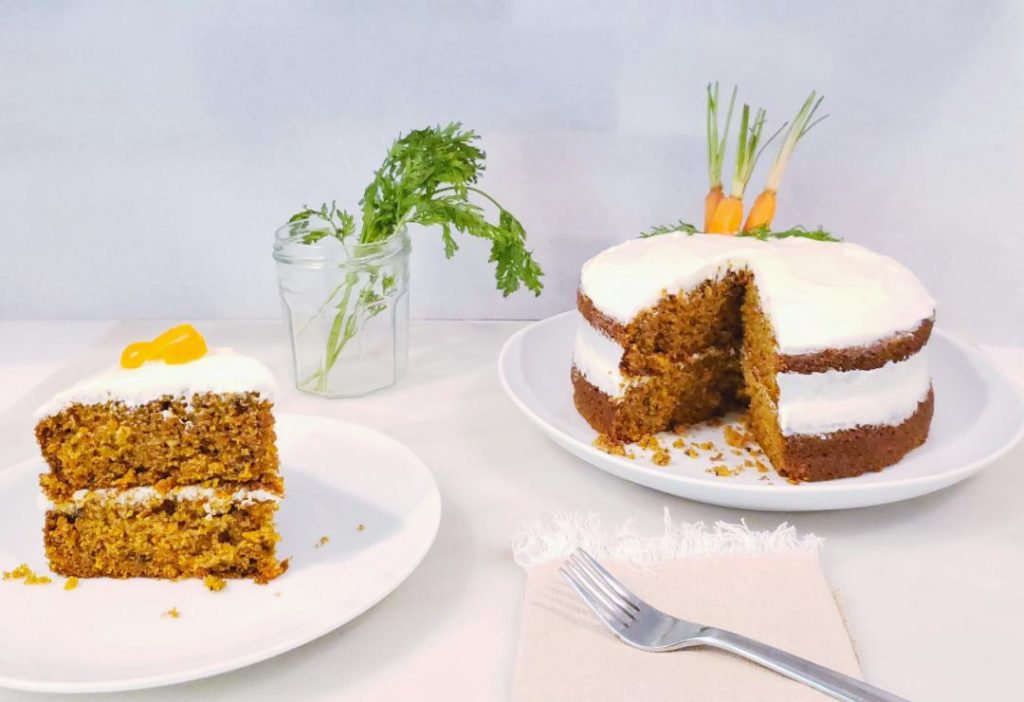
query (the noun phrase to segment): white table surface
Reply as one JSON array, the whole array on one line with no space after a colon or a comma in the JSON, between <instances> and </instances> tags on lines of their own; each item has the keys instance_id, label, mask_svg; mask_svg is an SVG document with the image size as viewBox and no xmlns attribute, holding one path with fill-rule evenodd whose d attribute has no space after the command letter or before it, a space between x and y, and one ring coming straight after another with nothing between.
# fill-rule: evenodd
<instances>
[{"instance_id":1,"label":"white table surface","mask_svg":"<svg viewBox=\"0 0 1024 702\"><path fill-rule=\"evenodd\" d=\"M265 360L282 380L280 411L319 414L362 423L390 434L414 449L434 472L442 493L443 517L436 543L420 568L386 600L350 624L299 649L257 665L209 679L161 689L89 697L93 699L158 701L171 700L481 700L506 700L511 681L524 577L510 559L509 538L518 524L557 509L599 512L609 524L634 516L645 530L658 532L664 505L680 520L745 520L755 528L772 528L783 520L827 538L823 556L826 572L841 599L868 680L915 700L1024 699L1024 588L1024 445L976 477L943 492L900 504L843 512L767 514L708 506L664 495L614 478L565 453L541 435L502 393L495 364L500 346L522 322L418 322L412 327L410 372L397 387L357 400L319 400L291 390L283 326L276 322L213 322L197 324L213 345L228 345ZM76 378L82 364L116 356L127 341L150 337L167 325L157 322L0 322L0 436L0 470L33 453L31 411L38 402ZM1004 370L1024 387L1024 349L986 349ZM56 697L0 690L0 700L42 700ZM338 470L355 470L339 455Z\"/></svg>"}]
</instances>

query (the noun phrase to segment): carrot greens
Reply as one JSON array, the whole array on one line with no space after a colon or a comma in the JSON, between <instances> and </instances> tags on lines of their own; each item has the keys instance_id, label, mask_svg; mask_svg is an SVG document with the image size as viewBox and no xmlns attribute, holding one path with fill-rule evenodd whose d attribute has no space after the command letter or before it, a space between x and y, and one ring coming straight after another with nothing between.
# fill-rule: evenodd
<instances>
[{"instance_id":1,"label":"carrot greens","mask_svg":"<svg viewBox=\"0 0 1024 702\"><path fill-rule=\"evenodd\" d=\"M486 154L476 144L480 136L456 123L410 131L392 144L360 200L360 222L357 228L355 216L346 210L339 210L334 202L315 208L306 207L289 219L290 234L303 244L314 244L330 236L355 252L361 246L385 242L412 224L439 227L446 257L451 258L459 250L456 233L490 241L490 262L494 265L497 289L506 297L523 287L538 296L543 291L543 272L526 245L526 231L518 219L492 196L476 185L485 169ZM318 390L326 387L327 377L348 342L369 319L387 309L389 296L395 288L395 280L371 266L363 277L349 271L342 283L330 294L319 312L335 309L322 367L299 384L315 381ZM496 210L496 217L488 216L485 206Z\"/></svg>"}]
</instances>

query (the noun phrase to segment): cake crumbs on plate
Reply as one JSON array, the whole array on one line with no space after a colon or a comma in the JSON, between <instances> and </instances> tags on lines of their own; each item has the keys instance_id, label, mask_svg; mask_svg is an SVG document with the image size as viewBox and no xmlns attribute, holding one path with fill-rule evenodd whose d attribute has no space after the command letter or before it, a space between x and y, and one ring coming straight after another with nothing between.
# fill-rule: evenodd
<instances>
[{"instance_id":1,"label":"cake crumbs on plate","mask_svg":"<svg viewBox=\"0 0 1024 702\"><path fill-rule=\"evenodd\" d=\"M36 574L26 563L22 563L11 571L4 571L2 578L4 581L13 580L22 580L24 585L43 585L51 583L52 579L48 576Z\"/></svg>"},{"instance_id":2,"label":"cake crumbs on plate","mask_svg":"<svg viewBox=\"0 0 1024 702\"><path fill-rule=\"evenodd\" d=\"M314 546L316 548L320 548L324 546L329 543L330 539L328 535L324 535L320 537L320 538Z\"/></svg>"},{"instance_id":3,"label":"cake crumbs on plate","mask_svg":"<svg viewBox=\"0 0 1024 702\"><path fill-rule=\"evenodd\" d=\"M176 606L162 613L161 616L174 619L180 618L181 614Z\"/></svg>"},{"instance_id":4,"label":"cake crumbs on plate","mask_svg":"<svg viewBox=\"0 0 1024 702\"><path fill-rule=\"evenodd\" d=\"M720 477L727 477L738 474L738 471L735 472L727 466L723 464L719 464L710 467L705 471Z\"/></svg>"},{"instance_id":5,"label":"cake crumbs on plate","mask_svg":"<svg viewBox=\"0 0 1024 702\"><path fill-rule=\"evenodd\" d=\"M215 592L223 590L227 584L224 579L213 575L208 575L204 577L203 582L208 590Z\"/></svg>"},{"instance_id":6,"label":"cake crumbs on plate","mask_svg":"<svg viewBox=\"0 0 1024 702\"><path fill-rule=\"evenodd\" d=\"M726 425L723 429L723 434L727 444L735 448L746 448L750 442L751 436L744 430L740 430L732 425Z\"/></svg>"},{"instance_id":7,"label":"cake crumbs on plate","mask_svg":"<svg viewBox=\"0 0 1024 702\"><path fill-rule=\"evenodd\" d=\"M76 589L79 583L79 579L77 577L71 576L64 582L63 589L68 591Z\"/></svg>"},{"instance_id":8,"label":"cake crumbs on plate","mask_svg":"<svg viewBox=\"0 0 1024 702\"><path fill-rule=\"evenodd\" d=\"M643 437L636 442L639 447L652 452L651 461L656 465L663 467L668 465L671 461L671 454L669 450L664 447L654 435L648 435Z\"/></svg>"},{"instance_id":9,"label":"cake crumbs on plate","mask_svg":"<svg viewBox=\"0 0 1024 702\"><path fill-rule=\"evenodd\" d=\"M356 529L357 532L361 532L365 530L365 525L361 523L357 524Z\"/></svg>"},{"instance_id":10,"label":"cake crumbs on plate","mask_svg":"<svg viewBox=\"0 0 1024 702\"><path fill-rule=\"evenodd\" d=\"M647 450L656 450L661 448L661 446L657 439L654 435L646 435L634 442L641 448Z\"/></svg>"},{"instance_id":11,"label":"cake crumbs on plate","mask_svg":"<svg viewBox=\"0 0 1024 702\"><path fill-rule=\"evenodd\" d=\"M621 456L632 459L635 458L635 454L626 451L625 445L603 434L599 434L597 438L594 440L593 445L600 450L611 455L617 456Z\"/></svg>"}]
</instances>

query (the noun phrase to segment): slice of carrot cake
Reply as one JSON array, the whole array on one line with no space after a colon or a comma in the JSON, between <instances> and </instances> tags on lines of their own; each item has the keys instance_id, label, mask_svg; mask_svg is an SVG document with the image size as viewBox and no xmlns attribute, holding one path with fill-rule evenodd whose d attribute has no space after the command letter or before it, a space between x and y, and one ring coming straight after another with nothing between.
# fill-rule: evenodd
<instances>
[{"instance_id":1,"label":"slice of carrot cake","mask_svg":"<svg viewBox=\"0 0 1024 702\"><path fill-rule=\"evenodd\" d=\"M264 364L228 349L208 349L201 335L189 325L180 325L151 340L126 347L120 363L61 392L37 411L36 437L50 471L40 476L41 489L51 504L45 516L44 542L51 569L64 576L177 578L214 576L268 581L284 571L276 555L275 513L284 490L275 443L273 408L274 378Z\"/></svg>"}]
</instances>

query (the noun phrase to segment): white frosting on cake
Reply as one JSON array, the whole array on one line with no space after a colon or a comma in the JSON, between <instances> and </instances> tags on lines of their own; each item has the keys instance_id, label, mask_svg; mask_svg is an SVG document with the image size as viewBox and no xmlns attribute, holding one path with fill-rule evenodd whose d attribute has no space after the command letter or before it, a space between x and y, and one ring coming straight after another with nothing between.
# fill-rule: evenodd
<instances>
[{"instance_id":1,"label":"white frosting on cake","mask_svg":"<svg viewBox=\"0 0 1024 702\"><path fill-rule=\"evenodd\" d=\"M776 377L779 388L778 414L780 429L784 435L807 434L825 434L858 426L897 425L908 419L917 409L920 402L926 398L931 387L926 348L899 363L891 361L878 369L841 372L836 370L808 374L780 373Z\"/></svg>"},{"instance_id":2,"label":"white frosting on cake","mask_svg":"<svg viewBox=\"0 0 1024 702\"><path fill-rule=\"evenodd\" d=\"M208 513L215 511L220 512L232 506L246 506L261 502L279 502L283 497L267 490L257 489L253 490L241 488L231 492L195 485L187 485L173 488L163 493L152 486L141 486L124 489L118 488L102 488L90 490L78 490L67 500L55 505L40 492L40 506L46 509L56 509L67 512L78 511L88 500L96 500L106 503L110 502L120 505L136 505L145 504L158 500L187 501L201 501L209 504Z\"/></svg>"},{"instance_id":3,"label":"white frosting on cake","mask_svg":"<svg viewBox=\"0 0 1024 702\"><path fill-rule=\"evenodd\" d=\"M820 242L798 237L766 241L745 237L676 233L629 241L601 252L583 265L580 289L602 313L622 324L628 324L639 312L656 304L666 294L684 293L731 270L752 270L764 312L773 327L780 352L788 355L871 344L883 338L910 331L934 314L935 302L915 275L893 259L854 244L839 242Z\"/></svg>"},{"instance_id":4,"label":"white frosting on cake","mask_svg":"<svg viewBox=\"0 0 1024 702\"><path fill-rule=\"evenodd\" d=\"M255 359L238 353L228 348L216 348L195 361L173 365L158 361L150 361L135 369L125 369L118 364L81 381L56 395L36 411L37 418L53 415L73 404L100 404L118 400L128 406L138 406L166 395L189 398L195 393L210 393L221 394L255 392L268 399L274 396L277 384L268 368Z\"/></svg>"},{"instance_id":5,"label":"white frosting on cake","mask_svg":"<svg viewBox=\"0 0 1024 702\"><path fill-rule=\"evenodd\" d=\"M624 350L617 342L593 327L581 316L577 328L577 334L573 357L573 362L578 371L593 385L610 397L619 397L624 394L625 381L620 369L620 365Z\"/></svg>"}]
</instances>

